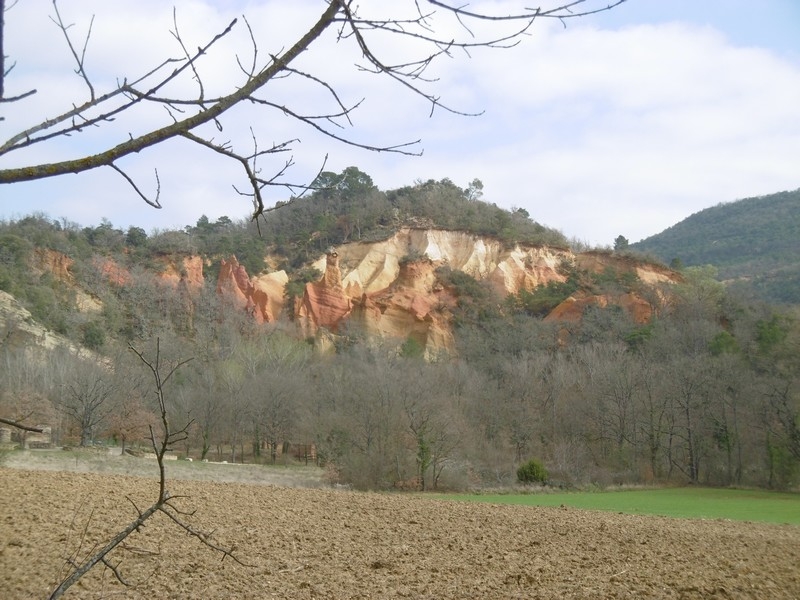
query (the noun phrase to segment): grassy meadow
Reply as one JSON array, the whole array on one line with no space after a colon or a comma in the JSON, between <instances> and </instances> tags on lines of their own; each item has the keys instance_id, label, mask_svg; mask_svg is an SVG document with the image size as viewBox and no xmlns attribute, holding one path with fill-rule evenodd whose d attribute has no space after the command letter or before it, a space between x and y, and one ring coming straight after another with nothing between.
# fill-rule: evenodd
<instances>
[{"instance_id":1,"label":"grassy meadow","mask_svg":"<svg viewBox=\"0 0 800 600\"><path fill-rule=\"evenodd\" d=\"M443 495L439 497L450 500L541 506L566 506L580 509L610 511L628 514L658 515L667 517L697 519L718 519L800 525L800 494L738 489L691 487L644 489L609 491L512 494L471 494Z\"/></svg>"}]
</instances>

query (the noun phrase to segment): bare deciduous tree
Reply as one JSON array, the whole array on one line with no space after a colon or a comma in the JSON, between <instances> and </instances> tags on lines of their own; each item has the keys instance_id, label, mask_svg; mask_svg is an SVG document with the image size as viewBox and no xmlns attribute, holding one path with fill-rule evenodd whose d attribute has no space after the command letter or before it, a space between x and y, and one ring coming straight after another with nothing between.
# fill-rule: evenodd
<instances>
[{"instance_id":1,"label":"bare deciduous tree","mask_svg":"<svg viewBox=\"0 0 800 600\"><path fill-rule=\"evenodd\" d=\"M419 155L419 140L386 145L366 143L347 130L362 100L348 101L342 98L329 74L302 71L297 59L325 36L332 36L343 59L354 49L361 57L354 69L392 79L403 91L421 97L430 107L460 114L468 114L447 105L435 92L437 78L429 73L430 66L442 59L481 48L508 48L520 42L538 19L566 21L613 8L626 0L578 0L551 2L549 7L525 8L523 2L517 12L494 14L471 10L468 4L436 0L385 3L380 1L328 0L320 2L321 12L295 42L275 53L264 53L257 40L262 39L246 19L234 19L194 51L178 28L178 15L174 14L172 32L179 55L145 67L139 75L122 74L110 89L103 89L90 77L92 18L84 39L75 39L71 24L53 0L53 20L65 41L85 90L84 98L65 98L62 112L0 139L0 157L7 158L36 147L49 147L65 136L89 138L91 132L110 128L113 122L152 113L153 105L163 108L163 117L142 133L126 133L114 143L100 137L88 154L83 144L74 144L75 154L46 163L0 168L0 183L24 182L107 167L118 172L144 201L159 209L160 183L156 172L154 193L146 194L120 164L121 159L173 139L187 140L239 164L250 187L240 193L252 199L254 218L266 211L262 191L266 186L284 186L294 191L308 186L287 182L286 174L294 159L283 159L265 174L258 161L277 156L290 156L297 138L261 144L253 132L251 150L243 151L214 137L224 130L223 116L234 107L248 103L283 116L339 142L371 151ZM241 80L219 95L211 96L202 76L204 64L224 39L238 34L250 39L251 48L249 60L236 57ZM285 78L304 81L320 90L327 99L327 105L314 114L283 103L267 84ZM37 94L37 89L15 89L12 68L4 62L0 64L0 107L4 103L27 103ZM193 94L171 96L169 91L186 82L192 83ZM0 14L5 14L5 2L0 0ZM0 35L0 56L4 56Z\"/></svg>"},{"instance_id":2,"label":"bare deciduous tree","mask_svg":"<svg viewBox=\"0 0 800 600\"><path fill-rule=\"evenodd\" d=\"M65 385L55 403L64 414L78 426L80 434L80 447L87 447L94 441L94 436L110 414L113 408L112 401L118 390L112 375L104 366L75 359L73 375Z\"/></svg>"},{"instance_id":3,"label":"bare deciduous tree","mask_svg":"<svg viewBox=\"0 0 800 600\"><path fill-rule=\"evenodd\" d=\"M128 347L149 370L153 377L159 423L155 426L151 425L149 431L149 438L156 456L159 472L159 490L157 499L152 505L143 511L136 508L138 515L128 526L121 530L100 549L78 563L70 563L71 571L50 595L51 600L61 597L65 592L91 569L101 563L111 570L120 583L127 585L117 566L109 561L109 554L129 536L136 531L150 518L157 513L163 514L188 534L224 556L243 564L233 553L233 549L225 548L215 543L209 534L195 528L185 521L185 517L192 514L178 507L175 502L179 497L171 495L167 488L167 482L165 468L165 457L168 451L186 438L188 425L179 429L174 428L170 423L164 391L164 386L180 367L189 361L184 359L168 368L161 354L160 345L157 339L154 357L148 358L143 352L132 346Z\"/></svg>"}]
</instances>

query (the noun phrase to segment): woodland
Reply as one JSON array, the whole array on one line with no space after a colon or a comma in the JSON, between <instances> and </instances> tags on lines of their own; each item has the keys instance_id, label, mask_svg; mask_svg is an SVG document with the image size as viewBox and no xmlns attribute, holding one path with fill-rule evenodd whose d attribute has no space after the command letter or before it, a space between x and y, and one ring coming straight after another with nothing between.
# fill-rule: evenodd
<instances>
[{"instance_id":1,"label":"woodland","mask_svg":"<svg viewBox=\"0 0 800 600\"><path fill-rule=\"evenodd\" d=\"M120 230L107 220L91 228L39 214L0 223L0 288L22 303L36 321L71 340L81 351L39 351L14 344L15 322L0 323L0 415L24 423L49 423L58 445L147 446L148 426L156 416L149 375L126 346L152 353L157 339L166 362L179 366L165 391L171 422L188 433L172 450L182 458L266 464L316 460L331 481L361 489L476 489L515 485L519 466L533 458L544 466L548 484L562 487L654 483L691 483L794 489L800 474L800 325L796 306L774 306L720 284L714 267L684 267L680 283L668 287L668 301L649 323L637 324L620 308L589 307L578 324L544 321L549 311L577 289L631 290L642 283L612 272L594 276L563 265L566 281L504 298L471 276L441 267L436 276L458 294L453 320L457 352L426 361L412 337L399 344L369 338L356 330L339 332L334 352L316 353L313 341L299 337L288 310L274 323L259 325L216 293L219 259L235 255L251 274L277 269L288 271L287 295L302 294L304 283L321 276L307 265L332 244L380 239L401 226L472 230L513 243L569 246L562 234L536 224L524 210L505 211L481 201L478 179L463 189L448 180L420 182L398 190L379 191L366 174L352 167L339 174L323 173L318 190L266 215L259 224L223 217L212 223L204 217L181 231ZM193 294L158 281L165 257L200 255L206 263L204 288ZM36 266L45 250L58 252L71 260L67 278ZM115 282L101 266L111 258L131 275ZM102 304L99 313L78 310L87 295ZM626 251L631 261L645 258Z\"/></svg>"},{"instance_id":2,"label":"woodland","mask_svg":"<svg viewBox=\"0 0 800 600\"><path fill-rule=\"evenodd\" d=\"M631 245L632 249L654 255L667 262L688 266L715 265L719 270L719 278L744 293L750 293L773 303L800 304L800 189L724 203L702 210L658 234Z\"/></svg>"}]
</instances>

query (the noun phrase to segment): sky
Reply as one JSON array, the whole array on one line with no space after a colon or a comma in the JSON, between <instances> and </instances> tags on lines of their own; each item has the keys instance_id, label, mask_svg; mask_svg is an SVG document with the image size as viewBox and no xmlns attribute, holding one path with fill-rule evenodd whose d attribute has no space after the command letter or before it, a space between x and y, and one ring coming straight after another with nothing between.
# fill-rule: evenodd
<instances>
[{"instance_id":1,"label":"sky","mask_svg":"<svg viewBox=\"0 0 800 600\"><path fill-rule=\"evenodd\" d=\"M800 188L800 3L796 0L757 0L719 0L629 0L612 10L562 23L538 20L515 48L455 52L431 65L425 89L465 116L437 109L395 82L358 70L361 60L351 41L326 35L298 60L297 67L329 83L346 106L362 102L337 134L371 145L392 145L420 140L416 156L369 152L331 139L276 110L250 105L239 107L202 132L247 153L258 139L259 148L293 139L292 151L261 160L262 175L276 172L291 160L285 181L308 184L322 167L335 173L353 165L370 175L379 189L388 190L426 180L448 178L463 188L476 178L483 182L484 200L508 209L525 208L533 219L587 244L609 246L619 234L633 242L654 235L707 207L744 198ZM200 216L247 218L252 202L235 191L248 187L240 167L230 160L184 140L175 140L119 161L119 165L148 196L160 185L162 210L149 208L120 175L109 168L34 182L0 185L0 219L16 219L38 211L84 225L98 225L104 218L123 230L132 225L151 231L194 225ZM288 47L313 24L326 5L320 0L176 0L170 4L159 0L60 0L57 5L80 54L91 22L84 66L97 94L112 90L118 81L137 77L182 51L171 32L176 26L187 48L197 48L225 28L231 19L245 15L257 42L259 61ZM37 93L21 102L0 104L0 141L89 99L89 88L77 73L63 34L54 24L51 0L18 0L5 14L4 51L14 68L4 80L7 96L35 88ZM145 106L105 126L0 156L0 168L44 163L101 150L173 119L164 109ZM232 33L212 48L199 68L206 98L242 83L241 66L252 62L252 41L241 17ZM310 79L295 77L270 83L260 96L311 116L336 110L330 92ZM402 61L420 50L405 41L375 38L370 42L387 60ZM521 0L477 0L469 7L505 15L529 4ZM361 0L364 15L387 9L406 15L414 1ZM197 97L197 84L187 77L164 91ZM289 190L278 187L264 192L268 205L289 198ZM465 32L450 20L435 20L438 31L461 36ZM470 31L477 36L496 33L476 24ZM607 4L589 0L587 8Z\"/></svg>"}]
</instances>

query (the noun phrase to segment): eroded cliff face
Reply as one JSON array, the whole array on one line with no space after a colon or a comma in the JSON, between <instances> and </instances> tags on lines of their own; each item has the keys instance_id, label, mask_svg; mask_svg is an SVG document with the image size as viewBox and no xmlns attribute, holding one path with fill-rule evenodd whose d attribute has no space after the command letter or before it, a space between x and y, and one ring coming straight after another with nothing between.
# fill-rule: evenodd
<instances>
[{"instance_id":1,"label":"eroded cliff face","mask_svg":"<svg viewBox=\"0 0 800 600\"><path fill-rule=\"evenodd\" d=\"M216 291L224 297L235 306L251 315L260 324L274 322L281 311L283 304L283 294L288 278L284 271L277 272L255 277L251 279L244 268L234 256L227 261L222 258Z\"/></svg>"},{"instance_id":2,"label":"eroded cliff face","mask_svg":"<svg viewBox=\"0 0 800 600\"><path fill-rule=\"evenodd\" d=\"M593 295L580 290L572 295L553 309L543 320L547 322L563 322L576 323L580 322L586 309L591 306L596 306L600 308L606 308L610 306L618 306L625 310L632 318L635 323L642 324L649 322L653 315L655 309L653 305L643 298L631 292L625 292L617 294L607 294Z\"/></svg>"},{"instance_id":3,"label":"eroded cliff face","mask_svg":"<svg viewBox=\"0 0 800 600\"><path fill-rule=\"evenodd\" d=\"M542 247L506 247L502 242L463 232L413 229L403 229L387 240L373 243L353 243L340 246L319 259L312 265L325 274L320 281L307 284L304 296L296 312L297 320L306 336L314 336L321 327L335 333L346 327L371 337L415 340L430 355L453 351L454 341L451 323L451 311L456 299L437 279L435 270L442 266L464 272L479 280L486 280L502 295L513 294L555 281L566 280L559 270L562 261L573 262L574 256L567 250Z\"/></svg>"},{"instance_id":4,"label":"eroded cliff face","mask_svg":"<svg viewBox=\"0 0 800 600\"><path fill-rule=\"evenodd\" d=\"M332 250L326 254L324 271L321 280L306 284L303 297L299 299L294 308L296 321L306 337L314 336L320 328L324 328L333 333L339 333L341 324L350 316L354 303L353 299L343 287L341 273L339 266L339 254Z\"/></svg>"},{"instance_id":5,"label":"eroded cliff face","mask_svg":"<svg viewBox=\"0 0 800 600\"><path fill-rule=\"evenodd\" d=\"M163 270L158 273L157 278L158 281L176 288L185 286L189 291L196 291L202 289L204 284L203 269L203 259L199 256L185 256L175 259L168 257L162 257L159 261Z\"/></svg>"},{"instance_id":6,"label":"eroded cliff face","mask_svg":"<svg viewBox=\"0 0 800 600\"><path fill-rule=\"evenodd\" d=\"M556 307L546 319L552 321L579 322L587 306L620 306L638 323L647 323L664 300L656 286L678 282L677 274L663 267L645 264L609 253L592 252L575 255L568 249L520 246L506 247L502 242L467 233L433 230L404 229L386 241L372 243L352 243L337 247L312 264L324 274L321 280L307 284L303 298L294 312L305 336L313 336L321 329L336 333L348 328L377 338L415 339L429 355L453 351L454 343L451 322L451 309L457 299L438 282L435 272L440 265L462 271L477 279L489 282L501 296L529 291L552 282L564 282L566 278L564 266L600 276L610 274L642 284L642 291L622 290L617 293L593 294L586 290L580 290Z\"/></svg>"},{"instance_id":7,"label":"eroded cliff face","mask_svg":"<svg viewBox=\"0 0 800 600\"><path fill-rule=\"evenodd\" d=\"M622 273L629 272L635 274L636 278L643 283L651 286L664 283L669 284L676 283L682 280L678 273L666 267L634 260L626 256L620 256L606 252L590 251L575 255L575 263L578 268L593 273L602 273L611 268Z\"/></svg>"},{"instance_id":8,"label":"eroded cliff face","mask_svg":"<svg viewBox=\"0 0 800 600\"><path fill-rule=\"evenodd\" d=\"M337 248L344 292L350 297L359 297L363 294L386 289L398 279L401 260L408 257L428 258L437 266L448 265L451 269L462 271L479 280L489 279L501 292L514 293L553 281L564 281L557 269L562 260L573 260L573 254L567 250L515 246L509 249L502 242L468 233L455 231L402 229L389 239L372 243L350 243ZM312 265L321 272L325 272L327 261L325 255Z\"/></svg>"},{"instance_id":9,"label":"eroded cliff face","mask_svg":"<svg viewBox=\"0 0 800 600\"><path fill-rule=\"evenodd\" d=\"M369 243L350 243L331 250L312 264L324 275L318 280L305 285L303 296L296 298L292 306L284 307L288 275L282 270L250 277L234 257L222 260L216 289L234 307L262 323L275 322L288 308L302 335L334 344L337 334L356 333L372 339L390 339L399 344L406 340L413 340L430 356L454 350L452 318L458 299L454 289L436 274L439 267L460 271L491 285L500 297L533 290L551 282L564 282L571 270L583 281L576 292L552 310L545 320L579 324L588 307L620 306L639 324L647 323L667 302L667 286L680 280L679 275L666 268L607 252L573 253L567 249L503 244L497 240L463 232L428 229L403 229L385 241ZM189 319L193 314L195 293L203 287L203 258L196 256L165 256L155 259L160 263L153 276L157 282L181 292ZM38 249L31 268L52 273L55 277L75 287L81 311L101 311L102 303L80 290L71 273L72 259L54 250ZM126 267L106 257L93 258L98 274L119 287L134 283L133 275Z\"/></svg>"},{"instance_id":10,"label":"eroded cliff face","mask_svg":"<svg viewBox=\"0 0 800 600\"><path fill-rule=\"evenodd\" d=\"M455 346L451 323L451 308L456 300L444 287L438 284L435 274L436 263L428 258L412 262L407 262L400 266L397 279L386 289L371 293L364 294L353 312L352 320L357 327L372 337L401 339L414 339L430 357L443 351L450 352Z\"/></svg>"},{"instance_id":11,"label":"eroded cliff face","mask_svg":"<svg viewBox=\"0 0 800 600\"><path fill-rule=\"evenodd\" d=\"M81 351L66 338L46 329L34 320L30 312L26 309L12 296L0 289L0 347L16 349L30 347L38 347L49 350L61 347L65 348L75 355ZM83 352L88 354L88 350Z\"/></svg>"},{"instance_id":12,"label":"eroded cliff face","mask_svg":"<svg viewBox=\"0 0 800 600\"><path fill-rule=\"evenodd\" d=\"M579 290L557 306L545 317L545 321L579 323L587 307L594 306L605 308L612 306L619 306L627 312L636 324L647 324L667 301L663 286L678 283L682 280L678 273L662 266L636 261L628 257L602 252L588 252L575 255L575 265L580 271L601 276L610 272L623 279L627 277L639 284L640 290L621 290L616 293L592 294L585 290Z\"/></svg>"}]
</instances>

